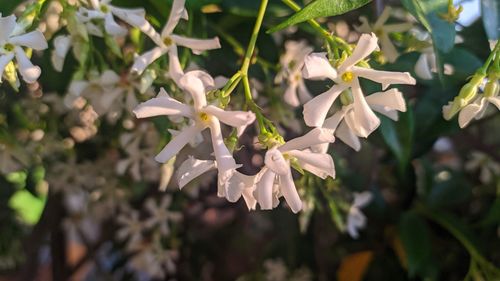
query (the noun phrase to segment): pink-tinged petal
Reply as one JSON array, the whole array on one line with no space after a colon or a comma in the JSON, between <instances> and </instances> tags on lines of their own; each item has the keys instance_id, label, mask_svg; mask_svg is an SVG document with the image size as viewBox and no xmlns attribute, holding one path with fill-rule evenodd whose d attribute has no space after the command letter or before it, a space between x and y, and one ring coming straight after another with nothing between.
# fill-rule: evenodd
<instances>
[{"instance_id":1,"label":"pink-tinged petal","mask_svg":"<svg viewBox=\"0 0 500 281\"><path fill-rule=\"evenodd\" d=\"M2 78L4 70L7 65L14 57L14 53L7 53L9 54L1 55L0 58L0 83L2 82Z\"/></svg>"},{"instance_id":2,"label":"pink-tinged petal","mask_svg":"<svg viewBox=\"0 0 500 281\"><path fill-rule=\"evenodd\" d=\"M330 63L327 57L327 53L312 53L307 56L304 61L304 66L302 72L302 76L306 79L319 80L323 80L328 78L331 80L337 79L337 72Z\"/></svg>"},{"instance_id":3,"label":"pink-tinged petal","mask_svg":"<svg viewBox=\"0 0 500 281\"><path fill-rule=\"evenodd\" d=\"M296 107L300 105L300 102L298 98L297 93L298 84L293 79L289 84L284 93L283 98L285 102L293 107Z\"/></svg>"},{"instance_id":4,"label":"pink-tinged petal","mask_svg":"<svg viewBox=\"0 0 500 281\"><path fill-rule=\"evenodd\" d=\"M196 178L205 173L216 168L215 162L211 160L200 160L196 159L191 156L189 156L179 167L177 171L177 180L180 190L187 184Z\"/></svg>"},{"instance_id":5,"label":"pink-tinged petal","mask_svg":"<svg viewBox=\"0 0 500 281\"><path fill-rule=\"evenodd\" d=\"M161 56L167 52L167 49L165 49L158 47L156 47L151 50L141 55L136 58L135 59L134 63L131 68L131 72L133 72L139 74L139 75L143 73L143 72L149 65L155 61Z\"/></svg>"},{"instance_id":6,"label":"pink-tinged petal","mask_svg":"<svg viewBox=\"0 0 500 281\"><path fill-rule=\"evenodd\" d=\"M311 151L315 153L327 153L330 143L322 143L324 144L320 144L312 146L311 147Z\"/></svg>"},{"instance_id":7,"label":"pink-tinged petal","mask_svg":"<svg viewBox=\"0 0 500 281\"><path fill-rule=\"evenodd\" d=\"M6 17L1 17L1 13L0 16L0 42L6 42L12 34L16 26L16 19L15 15L11 15Z\"/></svg>"},{"instance_id":8,"label":"pink-tinged petal","mask_svg":"<svg viewBox=\"0 0 500 281\"><path fill-rule=\"evenodd\" d=\"M137 118L146 118L155 116L166 115L178 115L194 119L193 115L192 108L168 96L160 96L149 100L138 105L136 109L133 110L133 112ZM159 93L167 93L162 87Z\"/></svg>"},{"instance_id":9,"label":"pink-tinged petal","mask_svg":"<svg viewBox=\"0 0 500 281\"><path fill-rule=\"evenodd\" d=\"M334 163L332 158L329 154L323 153L314 153L310 151L306 150L292 150L287 153L297 158L299 166L306 170L323 179L325 179L329 176L335 179L335 168Z\"/></svg>"},{"instance_id":10,"label":"pink-tinged petal","mask_svg":"<svg viewBox=\"0 0 500 281\"><path fill-rule=\"evenodd\" d=\"M326 143L331 143L335 141L335 137L333 135L332 131L328 129L314 128L306 134L300 137L295 138L287 142L278 148L279 151L284 152L295 150L302 150L310 147L316 145Z\"/></svg>"},{"instance_id":11,"label":"pink-tinged petal","mask_svg":"<svg viewBox=\"0 0 500 281\"><path fill-rule=\"evenodd\" d=\"M351 87L353 95L354 102L353 103L354 123L349 124L349 128L350 126L358 136L362 137L366 137L372 133L380 124L380 119L376 116L367 103L357 80L356 79ZM345 121L349 122L349 118Z\"/></svg>"},{"instance_id":12,"label":"pink-tinged petal","mask_svg":"<svg viewBox=\"0 0 500 281\"><path fill-rule=\"evenodd\" d=\"M223 123L236 128L249 125L255 121L255 113L248 111L226 111L220 108L216 107L212 105L207 105L202 111L206 113L214 116L220 120Z\"/></svg>"},{"instance_id":13,"label":"pink-tinged petal","mask_svg":"<svg viewBox=\"0 0 500 281\"><path fill-rule=\"evenodd\" d=\"M110 13L106 13L104 21L105 25L105 29L107 33L113 36L125 36L127 33L127 29L117 24L113 17L114 16Z\"/></svg>"},{"instance_id":14,"label":"pink-tinged petal","mask_svg":"<svg viewBox=\"0 0 500 281\"><path fill-rule=\"evenodd\" d=\"M278 175L282 175L286 174L289 170L289 165L288 161L285 160L282 154L279 150L274 147L273 147L266 152L264 161L267 168L268 168Z\"/></svg>"},{"instance_id":15,"label":"pink-tinged petal","mask_svg":"<svg viewBox=\"0 0 500 281\"><path fill-rule=\"evenodd\" d=\"M340 140L352 148L356 151L359 151L361 148L361 144L359 138L351 131L346 122L342 122L337 129L336 133L335 134Z\"/></svg>"},{"instance_id":16,"label":"pink-tinged petal","mask_svg":"<svg viewBox=\"0 0 500 281\"><path fill-rule=\"evenodd\" d=\"M163 29L161 35L163 37L169 36L173 31L181 18L182 18L185 13L185 0L174 0L171 9L170 14L168 20Z\"/></svg>"},{"instance_id":17,"label":"pink-tinged petal","mask_svg":"<svg viewBox=\"0 0 500 281\"><path fill-rule=\"evenodd\" d=\"M312 95L311 94L307 88L305 84L303 79L300 79L298 82L298 91L297 91L299 99L301 103L305 103L311 100L312 99Z\"/></svg>"},{"instance_id":18,"label":"pink-tinged petal","mask_svg":"<svg viewBox=\"0 0 500 281\"><path fill-rule=\"evenodd\" d=\"M186 47L190 49L191 49L194 54L201 54L202 51L221 48L220 42L218 37L215 37L211 39L197 39L185 37L177 35L171 35L172 40L178 45Z\"/></svg>"},{"instance_id":19,"label":"pink-tinged petal","mask_svg":"<svg viewBox=\"0 0 500 281\"><path fill-rule=\"evenodd\" d=\"M464 107L459 113L458 119L459 125L462 128L466 127L474 117L476 117L479 113L487 104L485 99L480 97L477 101Z\"/></svg>"},{"instance_id":20,"label":"pink-tinged petal","mask_svg":"<svg viewBox=\"0 0 500 281\"><path fill-rule=\"evenodd\" d=\"M287 174L278 176L280 188L283 195L288 205L292 211L294 213L298 213L302 208L302 202L299 196L294 183L291 171L289 169Z\"/></svg>"},{"instance_id":21,"label":"pink-tinged petal","mask_svg":"<svg viewBox=\"0 0 500 281\"><path fill-rule=\"evenodd\" d=\"M176 84L179 84L181 78L184 74L184 72L181 65L178 57L178 53L177 46L173 45L169 48L168 56L169 54L169 76L174 80Z\"/></svg>"},{"instance_id":22,"label":"pink-tinged petal","mask_svg":"<svg viewBox=\"0 0 500 281\"><path fill-rule=\"evenodd\" d=\"M327 115L329 110L336 99L340 94L347 86L338 84L333 86L327 91L315 97L305 104L303 110L304 120L307 126L314 127L321 127Z\"/></svg>"},{"instance_id":23,"label":"pink-tinged petal","mask_svg":"<svg viewBox=\"0 0 500 281\"><path fill-rule=\"evenodd\" d=\"M19 67L19 71L24 81L28 83L35 83L41 74L41 70L40 67L33 65L26 55L24 51L21 47L17 46L15 48L15 56Z\"/></svg>"},{"instance_id":24,"label":"pink-tinged petal","mask_svg":"<svg viewBox=\"0 0 500 281\"><path fill-rule=\"evenodd\" d=\"M396 48L389 37L387 33L382 34L382 35L380 39L380 43L381 49L385 58L386 58L388 62L393 63L396 61L399 56L399 54Z\"/></svg>"},{"instance_id":25,"label":"pink-tinged petal","mask_svg":"<svg viewBox=\"0 0 500 281\"><path fill-rule=\"evenodd\" d=\"M179 81L179 86L185 90L190 94L193 99L195 110L199 110L207 105L206 96L206 88L202 80L199 75L200 71L190 71L183 76Z\"/></svg>"},{"instance_id":26,"label":"pink-tinged petal","mask_svg":"<svg viewBox=\"0 0 500 281\"><path fill-rule=\"evenodd\" d=\"M221 130L220 124L218 120L213 117L209 125L211 136L212 144L217 165L218 172L218 186L224 188L219 190L219 196L226 196L220 192L225 192L226 186L229 180L232 176L236 169L242 165L237 165L231 153L225 145Z\"/></svg>"},{"instance_id":27,"label":"pink-tinged petal","mask_svg":"<svg viewBox=\"0 0 500 281\"><path fill-rule=\"evenodd\" d=\"M272 170L267 169L263 172L262 176L256 185L256 189L254 194L262 210L269 210L273 209L273 189L276 175Z\"/></svg>"},{"instance_id":28,"label":"pink-tinged petal","mask_svg":"<svg viewBox=\"0 0 500 281\"><path fill-rule=\"evenodd\" d=\"M341 65L338 70L338 73L342 73L348 70L353 66L370 55L374 51L379 49L378 45L377 43L378 39L374 33L369 34L362 34L351 56L348 57Z\"/></svg>"},{"instance_id":29,"label":"pink-tinged petal","mask_svg":"<svg viewBox=\"0 0 500 281\"><path fill-rule=\"evenodd\" d=\"M203 129L195 125L189 127L185 128L176 136L171 139L171 140L162 150L155 158L156 162L165 163L173 157L193 138Z\"/></svg>"},{"instance_id":30,"label":"pink-tinged petal","mask_svg":"<svg viewBox=\"0 0 500 281\"><path fill-rule=\"evenodd\" d=\"M376 70L360 67L355 66L351 68L355 74L359 76L382 84L383 90L388 89L386 88L392 84L401 84L416 85L416 80L407 72L400 72L382 71Z\"/></svg>"},{"instance_id":31,"label":"pink-tinged petal","mask_svg":"<svg viewBox=\"0 0 500 281\"><path fill-rule=\"evenodd\" d=\"M374 30L381 28L386 23L390 16L392 10L390 6L386 6L374 24L373 27Z\"/></svg>"},{"instance_id":32,"label":"pink-tinged petal","mask_svg":"<svg viewBox=\"0 0 500 281\"><path fill-rule=\"evenodd\" d=\"M496 106L499 111L500 109L500 97L496 96L492 97L490 97L486 99L492 104Z\"/></svg>"},{"instance_id":33,"label":"pink-tinged petal","mask_svg":"<svg viewBox=\"0 0 500 281\"><path fill-rule=\"evenodd\" d=\"M44 36L40 31L36 30L31 32L24 34L16 36L10 38L9 41L11 44L23 46L37 50L43 50L48 48L48 45L46 40Z\"/></svg>"}]
</instances>

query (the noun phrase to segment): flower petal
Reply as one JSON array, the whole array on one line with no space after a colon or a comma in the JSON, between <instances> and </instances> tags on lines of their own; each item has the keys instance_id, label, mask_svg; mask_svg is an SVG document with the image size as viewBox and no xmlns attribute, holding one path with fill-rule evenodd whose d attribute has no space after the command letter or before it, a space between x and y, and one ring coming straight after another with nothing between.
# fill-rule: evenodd
<instances>
[{"instance_id":1,"label":"flower petal","mask_svg":"<svg viewBox=\"0 0 500 281\"><path fill-rule=\"evenodd\" d=\"M286 103L293 107L296 107L300 105L300 102L297 95L297 90L298 84L294 81L290 81L290 82L284 93L283 98Z\"/></svg>"},{"instance_id":2,"label":"flower petal","mask_svg":"<svg viewBox=\"0 0 500 281\"><path fill-rule=\"evenodd\" d=\"M390 6L386 6L374 24L373 27L374 30L381 28L386 23L390 16L392 10Z\"/></svg>"},{"instance_id":3,"label":"flower petal","mask_svg":"<svg viewBox=\"0 0 500 281\"><path fill-rule=\"evenodd\" d=\"M411 23L397 23L395 24L390 24L384 25L384 29L386 33L395 33L404 32L408 31L413 28L413 24Z\"/></svg>"},{"instance_id":4,"label":"flower petal","mask_svg":"<svg viewBox=\"0 0 500 281\"><path fill-rule=\"evenodd\" d=\"M131 72L134 72L140 75L149 65L155 61L161 56L167 52L167 49L165 49L158 47L156 47L151 50L135 58L134 64L131 68Z\"/></svg>"},{"instance_id":5,"label":"flower petal","mask_svg":"<svg viewBox=\"0 0 500 281\"><path fill-rule=\"evenodd\" d=\"M137 118L145 118L162 115L178 115L194 119L192 109L188 106L168 96L161 96L149 100L138 105L133 111L133 112ZM162 87L159 93L167 93Z\"/></svg>"},{"instance_id":6,"label":"flower petal","mask_svg":"<svg viewBox=\"0 0 500 281\"><path fill-rule=\"evenodd\" d=\"M109 6L113 14L128 24L137 28L143 33L152 39L158 46L162 46L163 43L160 35L145 18L145 10L141 8L137 9L132 9L120 8L112 6Z\"/></svg>"},{"instance_id":7,"label":"flower petal","mask_svg":"<svg viewBox=\"0 0 500 281\"><path fill-rule=\"evenodd\" d=\"M256 189L254 194L260 206L261 210L269 210L273 208L273 191L274 183L276 176L274 172L269 169L267 169L263 172L262 176L256 185Z\"/></svg>"},{"instance_id":8,"label":"flower petal","mask_svg":"<svg viewBox=\"0 0 500 281\"><path fill-rule=\"evenodd\" d=\"M265 155L265 163L266 167L273 171L275 173L279 175L284 175L290 170L288 161L285 160L282 154L279 150L274 147L268 150Z\"/></svg>"},{"instance_id":9,"label":"flower petal","mask_svg":"<svg viewBox=\"0 0 500 281\"><path fill-rule=\"evenodd\" d=\"M331 143L335 141L335 138L332 133L331 130L319 128L314 128L304 135L290 140L278 148L279 151L284 152L295 150L301 150L316 145L326 143Z\"/></svg>"},{"instance_id":10,"label":"flower petal","mask_svg":"<svg viewBox=\"0 0 500 281\"><path fill-rule=\"evenodd\" d=\"M303 79L300 79L298 82L298 91L297 91L299 99L301 103L305 103L311 100L312 99L312 95L311 94L307 88Z\"/></svg>"},{"instance_id":11,"label":"flower petal","mask_svg":"<svg viewBox=\"0 0 500 281\"><path fill-rule=\"evenodd\" d=\"M1 17L1 13L0 16L0 42L6 42L12 34L16 26L16 17L15 15L11 15L6 17Z\"/></svg>"},{"instance_id":12,"label":"flower petal","mask_svg":"<svg viewBox=\"0 0 500 281\"><path fill-rule=\"evenodd\" d=\"M184 74L184 72L181 65L178 57L178 53L177 46L173 45L169 48L168 56L169 54L169 76L174 80L176 84L179 84L181 78Z\"/></svg>"},{"instance_id":13,"label":"flower petal","mask_svg":"<svg viewBox=\"0 0 500 281\"><path fill-rule=\"evenodd\" d=\"M330 63L325 52L320 53L312 53L307 56L304 61L304 67L302 72L302 76L306 79L317 80L323 80L327 78L333 80L337 78L337 72Z\"/></svg>"},{"instance_id":14,"label":"flower petal","mask_svg":"<svg viewBox=\"0 0 500 281\"><path fill-rule=\"evenodd\" d=\"M192 97L194 102L194 106L197 111L207 105L206 96L206 88L202 80L199 76L200 71L190 71L181 78L179 82L179 86L188 92Z\"/></svg>"},{"instance_id":15,"label":"flower petal","mask_svg":"<svg viewBox=\"0 0 500 281\"><path fill-rule=\"evenodd\" d=\"M178 45L186 47L190 49L191 49L194 54L199 54L205 50L209 50L221 48L220 42L218 37L215 37L211 39L197 39L176 35L171 35L172 40Z\"/></svg>"},{"instance_id":16,"label":"flower petal","mask_svg":"<svg viewBox=\"0 0 500 281\"><path fill-rule=\"evenodd\" d=\"M365 192L357 193L359 192L354 192L354 199L353 206L358 208L362 208L368 204L369 204L373 197L372 193L368 191L363 191Z\"/></svg>"},{"instance_id":17,"label":"flower petal","mask_svg":"<svg viewBox=\"0 0 500 281\"><path fill-rule=\"evenodd\" d=\"M8 40L11 44L23 46L31 48L37 50L43 50L48 48L48 45L46 40L44 36L40 31L36 30L31 32L24 34L12 37Z\"/></svg>"},{"instance_id":18,"label":"flower petal","mask_svg":"<svg viewBox=\"0 0 500 281\"><path fill-rule=\"evenodd\" d=\"M466 106L462 109L461 110L458 117L459 126L462 128L466 127L475 116L482 110L485 105L486 107L486 101L484 98L480 98L477 102L470 104Z\"/></svg>"},{"instance_id":19,"label":"flower petal","mask_svg":"<svg viewBox=\"0 0 500 281\"><path fill-rule=\"evenodd\" d=\"M360 137L366 137L372 133L380 124L380 119L376 116L367 103L357 80L356 80L351 87L353 95L354 102L353 103L353 119L346 119L350 128Z\"/></svg>"},{"instance_id":20,"label":"flower petal","mask_svg":"<svg viewBox=\"0 0 500 281\"><path fill-rule=\"evenodd\" d=\"M171 139L171 140L162 150L155 158L156 162L165 163L173 157L193 138L203 129L195 125L189 127L185 128L176 136Z\"/></svg>"},{"instance_id":21,"label":"flower petal","mask_svg":"<svg viewBox=\"0 0 500 281\"><path fill-rule=\"evenodd\" d=\"M114 36L125 36L127 33L127 29L117 24L113 17L112 13L106 13L104 21L105 27L106 32L111 35Z\"/></svg>"},{"instance_id":22,"label":"flower petal","mask_svg":"<svg viewBox=\"0 0 500 281\"><path fill-rule=\"evenodd\" d=\"M293 179L292 174L290 169L287 174L278 176L280 188L283 195L288 205L292 211L294 213L298 213L302 208L302 202L299 196L295 185Z\"/></svg>"},{"instance_id":23,"label":"flower petal","mask_svg":"<svg viewBox=\"0 0 500 281\"><path fill-rule=\"evenodd\" d=\"M492 104L496 106L499 111L500 109L500 97L496 96L492 97L490 97L486 99Z\"/></svg>"},{"instance_id":24,"label":"flower petal","mask_svg":"<svg viewBox=\"0 0 500 281\"><path fill-rule=\"evenodd\" d=\"M216 166L214 160L198 160L191 156L189 156L179 167L177 173L177 180L180 190L187 184L194 179L207 172L215 168Z\"/></svg>"},{"instance_id":25,"label":"flower petal","mask_svg":"<svg viewBox=\"0 0 500 281\"><path fill-rule=\"evenodd\" d=\"M374 33L369 34L362 34L351 56L348 57L341 65L338 69L338 73L342 73L349 69L360 61L364 59L368 56L374 51L379 49L378 45L377 43L378 39Z\"/></svg>"},{"instance_id":26,"label":"flower petal","mask_svg":"<svg viewBox=\"0 0 500 281\"><path fill-rule=\"evenodd\" d=\"M383 114L387 112L396 111L406 112L406 103L401 92L397 89L391 89L384 92L378 92L370 95L366 97L366 102L375 110Z\"/></svg>"},{"instance_id":27,"label":"flower petal","mask_svg":"<svg viewBox=\"0 0 500 281\"><path fill-rule=\"evenodd\" d=\"M307 126L314 127L320 127L322 126L328 112L333 103L339 95L347 86L345 85L337 85L339 84L333 86L327 91L315 97L306 103L303 110L304 120Z\"/></svg>"},{"instance_id":28,"label":"flower petal","mask_svg":"<svg viewBox=\"0 0 500 281\"><path fill-rule=\"evenodd\" d=\"M121 79L120 78L117 73L111 70L104 70L99 78L99 85L105 87L112 87L116 86L116 84L120 82Z\"/></svg>"},{"instance_id":29,"label":"flower petal","mask_svg":"<svg viewBox=\"0 0 500 281\"><path fill-rule=\"evenodd\" d=\"M172 33L179 21L183 16L185 12L185 0L174 0L171 9L170 14L168 20L163 29L161 35L163 37L169 36Z\"/></svg>"},{"instance_id":30,"label":"flower petal","mask_svg":"<svg viewBox=\"0 0 500 281\"><path fill-rule=\"evenodd\" d=\"M224 123L235 128L249 125L255 121L255 113L248 111L226 111L220 108L216 107L212 105L207 105L203 110L204 112L214 116Z\"/></svg>"},{"instance_id":31,"label":"flower petal","mask_svg":"<svg viewBox=\"0 0 500 281\"><path fill-rule=\"evenodd\" d=\"M337 129L335 133L336 136L343 142L352 148L356 151L360 151L361 145L359 138L351 131L346 122L342 122Z\"/></svg>"},{"instance_id":32,"label":"flower petal","mask_svg":"<svg viewBox=\"0 0 500 281\"><path fill-rule=\"evenodd\" d=\"M24 81L28 83L35 83L41 74L41 70L40 67L33 65L26 55L24 51L21 47L17 46L15 48L15 56L19 67L19 71Z\"/></svg>"},{"instance_id":33,"label":"flower petal","mask_svg":"<svg viewBox=\"0 0 500 281\"><path fill-rule=\"evenodd\" d=\"M380 43L381 49L385 58L386 58L388 62L393 63L396 61L399 56L399 54L396 48L389 37L387 33L382 34L382 35L380 39Z\"/></svg>"},{"instance_id":34,"label":"flower petal","mask_svg":"<svg viewBox=\"0 0 500 281\"><path fill-rule=\"evenodd\" d=\"M392 84L401 84L416 85L416 80L407 72L396 72L375 70L361 67L353 66L352 70L355 74L359 76L382 84L383 90L387 89L388 86Z\"/></svg>"},{"instance_id":35,"label":"flower petal","mask_svg":"<svg viewBox=\"0 0 500 281\"><path fill-rule=\"evenodd\" d=\"M332 158L329 154L323 153L314 153L310 151L306 150L292 150L287 153L297 158L300 166L306 170L323 179L325 179L329 176L335 179L335 168L334 163Z\"/></svg>"},{"instance_id":36,"label":"flower petal","mask_svg":"<svg viewBox=\"0 0 500 281\"><path fill-rule=\"evenodd\" d=\"M2 82L2 78L4 70L7 65L14 57L14 53L7 53L9 54L1 55L0 56L0 83Z\"/></svg>"},{"instance_id":37,"label":"flower petal","mask_svg":"<svg viewBox=\"0 0 500 281\"><path fill-rule=\"evenodd\" d=\"M323 124L322 128L327 129L329 129L335 131L344 117L347 112L352 109L352 106L343 106L341 110L338 111L333 115L325 120Z\"/></svg>"},{"instance_id":38,"label":"flower petal","mask_svg":"<svg viewBox=\"0 0 500 281\"><path fill-rule=\"evenodd\" d=\"M245 190L250 191L245 193L247 194L243 196L249 210L255 207L256 201L252 194L256 187L256 183L257 175L251 176L245 175L240 173L236 171L233 175L229 181L227 188L226 194L228 201L233 202L237 202L242 195ZM247 198L249 194L252 198Z\"/></svg>"}]
</instances>

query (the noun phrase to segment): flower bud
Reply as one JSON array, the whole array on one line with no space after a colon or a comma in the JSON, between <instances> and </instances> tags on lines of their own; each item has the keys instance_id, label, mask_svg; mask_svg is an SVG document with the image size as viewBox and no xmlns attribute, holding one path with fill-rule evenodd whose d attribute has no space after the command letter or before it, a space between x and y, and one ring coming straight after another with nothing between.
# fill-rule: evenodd
<instances>
[{"instance_id":1,"label":"flower bud","mask_svg":"<svg viewBox=\"0 0 500 281\"><path fill-rule=\"evenodd\" d=\"M498 95L500 89L498 84L498 80L496 80L490 79L486 84L484 90L484 97L488 98L489 97L494 97Z\"/></svg>"},{"instance_id":2,"label":"flower bud","mask_svg":"<svg viewBox=\"0 0 500 281\"><path fill-rule=\"evenodd\" d=\"M484 74L480 74L476 73L468 83L463 86L459 93L458 97L461 99L461 103L465 103L464 106L468 104L476 95L478 90L479 85L480 85L485 77L485 75Z\"/></svg>"}]
</instances>

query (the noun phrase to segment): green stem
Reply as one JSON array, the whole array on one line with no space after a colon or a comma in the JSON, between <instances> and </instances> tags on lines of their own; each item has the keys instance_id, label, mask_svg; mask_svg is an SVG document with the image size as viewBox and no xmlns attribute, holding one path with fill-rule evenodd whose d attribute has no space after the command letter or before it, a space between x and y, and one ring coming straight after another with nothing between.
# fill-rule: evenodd
<instances>
[{"instance_id":1,"label":"green stem","mask_svg":"<svg viewBox=\"0 0 500 281\"><path fill-rule=\"evenodd\" d=\"M241 69L241 71L245 78L245 76L247 76L251 60L252 57L255 49L255 46L257 39L263 20L266 9L267 8L268 0L262 0L259 9L254 27L246 53L244 59Z\"/></svg>"},{"instance_id":2,"label":"green stem","mask_svg":"<svg viewBox=\"0 0 500 281\"><path fill-rule=\"evenodd\" d=\"M250 109L251 111L255 113L258 123L259 127L259 131L262 133L267 133L267 131L264 120L266 120L265 119L257 105L253 100L249 82L247 74L246 76L245 74L242 78L244 89L246 104Z\"/></svg>"},{"instance_id":3,"label":"green stem","mask_svg":"<svg viewBox=\"0 0 500 281\"><path fill-rule=\"evenodd\" d=\"M498 56L500 52L500 40L498 40L494 48L487 59L485 63L478 71L480 73L486 75L486 71L487 71L491 63L495 57L496 56Z\"/></svg>"}]
</instances>

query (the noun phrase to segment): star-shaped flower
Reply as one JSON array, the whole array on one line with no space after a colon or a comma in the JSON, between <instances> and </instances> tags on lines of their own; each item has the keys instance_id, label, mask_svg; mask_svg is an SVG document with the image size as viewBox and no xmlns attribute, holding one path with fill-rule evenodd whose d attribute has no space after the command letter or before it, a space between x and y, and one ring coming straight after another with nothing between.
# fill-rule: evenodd
<instances>
[{"instance_id":1,"label":"star-shaped flower","mask_svg":"<svg viewBox=\"0 0 500 281\"><path fill-rule=\"evenodd\" d=\"M347 220L347 231L351 237L355 239L359 237L358 230L364 228L366 224L366 219L365 215L361 212L361 208L369 204L373 197L371 193L367 191L360 193L354 193L354 201L350 208L349 208Z\"/></svg>"},{"instance_id":2,"label":"star-shaped flower","mask_svg":"<svg viewBox=\"0 0 500 281\"><path fill-rule=\"evenodd\" d=\"M48 46L45 38L41 32L37 30L26 33L24 31L16 22L16 17L13 15L2 18L0 13L0 83L1 81L1 75L3 74L6 67L15 57L19 71L25 82L30 83L34 83L39 77L41 73L40 67L33 65L25 53L22 47L27 47L36 50L45 50Z\"/></svg>"},{"instance_id":3,"label":"star-shaped flower","mask_svg":"<svg viewBox=\"0 0 500 281\"><path fill-rule=\"evenodd\" d=\"M364 59L374 51L378 49L377 37L373 34L363 34L358 43L351 56L347 57L339 66L336 71L326 57L326 53L314 53L306 58L303 74L306 79L324 79L328 78L337 83L327 91L315 97L304 105L304 118L306 125L314 127L321 127L326 117L331 106L338 96L345 90L351 89L353 102L352 128L358 137L366 137L370 134L380 125L380 121L367 103L360 86L358 77L365 78L382 84L383 91L391 84L416 84L415 80L409 73L382 71L356 66L360 61Z\"/></svg>"}]
</instances>

